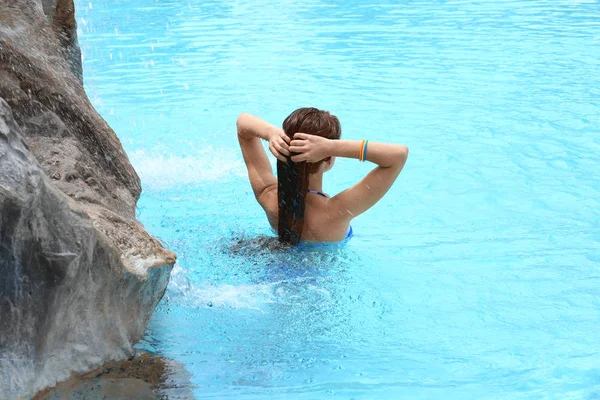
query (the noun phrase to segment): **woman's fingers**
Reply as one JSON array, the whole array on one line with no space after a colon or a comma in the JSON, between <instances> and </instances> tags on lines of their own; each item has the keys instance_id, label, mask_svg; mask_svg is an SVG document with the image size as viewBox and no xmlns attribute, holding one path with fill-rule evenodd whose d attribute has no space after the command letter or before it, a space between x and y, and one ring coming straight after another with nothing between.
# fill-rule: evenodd
<instances>
[{"instance_id":1,"label":"woman's fingers","mask_svg":"<svg viewBox=\"0 0 600 400\"><path fill-rule=\"evenodd\" d=\"M289 144L290 140L291 141L290 137L286 134L282 132L280 135L280 136L285 142Z\"/></svg>"},{"instance_id":2,"label":"woman's fingers","mask_svg":"<svg viewBox=\"0 0 600 400\"><path fill-rule=\"evenodd\" d=\"M290 143L291 146L297 146L297 147L306 145L307 143L307 141L303 140L295 140L297 139L293 140Z\"/></svg>"},{"instance_id":3,"label":"woman's fingers","mask_svg":"<svg viewBox=\"0 0 600 400\"><path fill-rule=\"evenodd\" d=\"M278 142L275 147L275 148L277 151L285 156L289 156L290 154L289 150L280 144Z\"/></svg>"},{"instance_id":4,"label":"woman's fingers","mask_svg":"<svg viewBox=\"0 0 600 400\"><path fill-rule=\"evenodd\" d=\"M293 162L299 162L306 161L308 158L307 154L300 154L296 155L291 157L291 158Z\"/></svg>"},{"instance_id":5,"label":"woman's fingers","mask_svg":"<svg viewBox=\"0 0 600 400\"><path fill-rule=\"evenodd\" d=\"M279 160L285 162L287 161L286 157L280 154L275 148L271 143L269 146L270 152Z\"/></svg>"},{"instance_id":6,"label":"woman's fingers","mask_svg":"<svg viewBox=\"0 0 600 400\"><path fill-rule=\"evenodd\" d=\"M278 152L276 151L271 143L269 143L269 151L277 158L278 156Z\"/></svg>"},{"instance_id":7,"label":"woman's fingers","mask_svg":"<svg viewBox=\"0 0 600 400\"><path fill-rule=\"evenodd\" d=\"M307 161L310 157L309 153L311 148L309 140L310 140L310 135L302 133L295 133L293 140L283 133L274 140L273 139L269 145L269 149L278 160L287 161L287 157L290 157L292 153L298 153L291 157L291 160L295 162L300 162Z\"/></svg>"},{"instance_id":8,"label":"woman's fingers","mask_svg":"<svg viewBox=\"0 0 600 400\"><path fill-rule=\"evenodd\" d=\"M289 148L289 144L286 142L282 140L281 140L277 142L280 147L287 150Z\"/></svg>"},{"instance_id":9,"label":"woman's fingers","mask_svg":"<svg viewBox=\"0 0 600 400\"><path fill-rule=\"evenodd\" d=\"M310 135L303 133L302 133L299 132L294 134L294 139L308 139Z\"/></svg>"}]
</instances>

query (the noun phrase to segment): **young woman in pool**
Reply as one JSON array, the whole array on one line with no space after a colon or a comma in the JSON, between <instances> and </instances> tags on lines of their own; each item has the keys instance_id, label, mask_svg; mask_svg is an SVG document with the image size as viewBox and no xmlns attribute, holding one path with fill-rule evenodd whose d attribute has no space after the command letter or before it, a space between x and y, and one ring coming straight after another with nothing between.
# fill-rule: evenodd
<instances>
[{"instance_id":1,"label":"young woman in pool","mask_svg":"<svg viewBox=\"0 0 600 400\"><path fill-rule=\"evenodd\" d=\"M280 241L296 245L299 241L322 242L339 242L352 235L351 220L366 211L379 201L391 187L405 164L408 154L408 147L400 145L369 142L365 140L341 140L341 127L338 119L328 112L312 108L301 108L291 113L284 121L282 129L247 113L242 113L237 120L238 137L248 172L251 185L258 203L262 206L273 229L277 229ZM358 183L333 197L327 196L322 189L323 174L332 168L336 157L355 158L372 162L378 165ZM259 139L268 140L270 152L277 158L278 179L274 176L271 165Z\"/></svg>"}]
</instances>

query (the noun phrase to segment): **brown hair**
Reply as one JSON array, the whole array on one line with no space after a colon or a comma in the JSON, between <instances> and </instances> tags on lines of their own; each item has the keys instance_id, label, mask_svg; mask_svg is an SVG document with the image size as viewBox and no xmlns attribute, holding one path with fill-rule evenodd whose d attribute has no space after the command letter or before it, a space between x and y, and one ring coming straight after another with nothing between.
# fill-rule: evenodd
<instances>
[{"instance_id":1,"label":"brown hair","mask_svg":"<svg viewBox=\"0 0 600 400\"><path fill-rule=\"evenodd\" d=\"M321 164L328 160L323 160L317 163L310 164L305 162L295 163L288 158L287 162L277 161L278 187L278 235L280 241L294 245L300 242L304 221L305 204L308 187L309 175L318 171ZM293 138L294 134L300 132L332 139L341 139L341 126L338 118L328 112L314 108L300 108L291 113L283 122L283 130L288 137Z\"/></svg>"}]
</instances>

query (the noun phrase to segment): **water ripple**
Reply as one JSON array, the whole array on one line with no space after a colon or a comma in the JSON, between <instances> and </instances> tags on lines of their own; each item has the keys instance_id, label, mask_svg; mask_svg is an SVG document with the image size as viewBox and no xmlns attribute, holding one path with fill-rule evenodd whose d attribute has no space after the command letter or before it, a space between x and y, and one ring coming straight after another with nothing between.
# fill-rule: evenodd
<instances>
[{"instance_id":1,"label":"water ripple","mask_svg":"<svg viewBox=\"0 0 600 400\"><path fill-rule=\"evenodd\" d=\"M143 182L144 192L139 205L139 219L180 256L171 283L141 345L184 363L193 374L196 398L441 398L553 398L590 399L600 394L599 347L593 334L600 326L598 283L600 275L600 86L600 2L592 0L423 1L310 0L292 1L111 0L76 2L86 87L93 103L116 130ZM341 118L345 138L401 142L411 147L411 157L395 188L375 209L352 223L357 235L343 248L297 251L276 249L264 235L272 235L249 187L235 136L235 117L242 111L252 112L278 125L293 108L310 105L329 109ZM350 186L368 171L368 165L339 159L325 184L330 194Z\"/></svg>"}]
</instances>

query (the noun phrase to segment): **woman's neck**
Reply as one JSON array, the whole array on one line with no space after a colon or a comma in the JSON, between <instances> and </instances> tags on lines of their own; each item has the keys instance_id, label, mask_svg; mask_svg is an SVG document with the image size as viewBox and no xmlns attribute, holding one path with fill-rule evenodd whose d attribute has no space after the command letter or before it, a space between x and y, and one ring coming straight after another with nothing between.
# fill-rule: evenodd
<instances>
[{"instance_id":1,"label":"woman's neck","mask_svg":"<svg viewBox=\"0 0 600 400\"><path fill-rule=\"evenodd\" d=\"M323 192L322 186L323 178L323 174L321 173L317 173L315 174L311 174L309 177L309 181L308 188L311 190Z\"/></svg>"}]
</instances>

